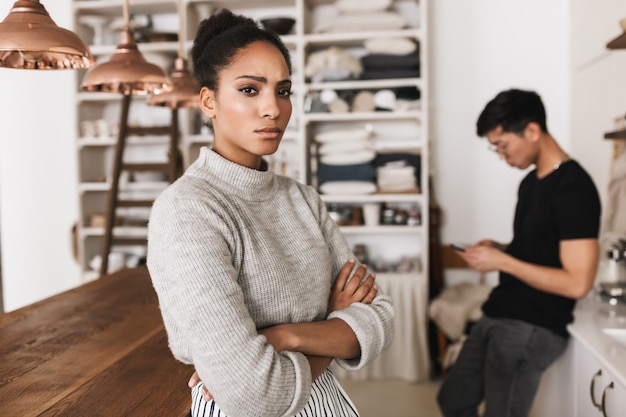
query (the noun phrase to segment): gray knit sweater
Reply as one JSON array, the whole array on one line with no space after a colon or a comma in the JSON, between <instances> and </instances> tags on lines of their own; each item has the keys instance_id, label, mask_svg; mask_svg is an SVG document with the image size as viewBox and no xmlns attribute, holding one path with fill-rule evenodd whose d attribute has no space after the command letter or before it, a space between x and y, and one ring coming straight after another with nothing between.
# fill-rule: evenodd
<instances>
[{"instance_id":1,"label":"gray knit sweater","mask_svg":"<svg viewBox=\"0 0 626 417\"><path fill-rule=\"evenodd\" d=\"M330 288L341 266L354 255L314 189L289 178L247 168L228 161L207 148L203 148L199 157L179 179L159 196L152 209L148 237L148 268L158 296L171 350L178 360L193 365L220 407L229 416L293 416L307 403L311 388L311 371L305 356L296 352L277 353L256 330L283 323L309 322L326 319ZM360 343L362 356L353 360L336 360L345 369L361 369L392 342L394 310L389 297L379 294L371 304L356 303L343 310L331 313L327 318L341 318L352 328Z\"/></svg>"}]
</instances>

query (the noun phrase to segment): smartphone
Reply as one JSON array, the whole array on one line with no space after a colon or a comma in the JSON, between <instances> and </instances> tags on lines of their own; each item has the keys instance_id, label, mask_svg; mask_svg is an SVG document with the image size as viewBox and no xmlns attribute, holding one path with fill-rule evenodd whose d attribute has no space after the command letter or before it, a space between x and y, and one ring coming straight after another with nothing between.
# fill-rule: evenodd
<instances>
[{"instance_id":1,"label":"smartphone","mask_svg":"<svg viewBox=\"0 0 626 417\"><path fill-rule=\"evenodd\" d=\"M466 249L466 247L465 246L460 244L453 243L449 245L454 249L458 251L464 252Z\"/></svg>"}]
</instances>

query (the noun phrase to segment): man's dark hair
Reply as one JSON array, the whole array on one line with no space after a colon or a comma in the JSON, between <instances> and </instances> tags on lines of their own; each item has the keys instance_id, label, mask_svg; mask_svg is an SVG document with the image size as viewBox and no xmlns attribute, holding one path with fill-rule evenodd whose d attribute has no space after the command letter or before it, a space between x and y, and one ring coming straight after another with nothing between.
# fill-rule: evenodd
<instances>
[{"instance_id":1,"label":"man's dark hair","mask_svg":"<svg viewBox=\"0 0 626 417\"><path fill-rule=\"evenodd\" d=\"M539 95L532 91L527 91L516 89L511 89L499 93L495 98L488 102L478 118L476 125L476 132L478 136L484 136L489 132L500 127L506 132L513 132L521 135L529 122L536 122L544 133L548 133L545 108Z\"/></svg>"}]
</instances>

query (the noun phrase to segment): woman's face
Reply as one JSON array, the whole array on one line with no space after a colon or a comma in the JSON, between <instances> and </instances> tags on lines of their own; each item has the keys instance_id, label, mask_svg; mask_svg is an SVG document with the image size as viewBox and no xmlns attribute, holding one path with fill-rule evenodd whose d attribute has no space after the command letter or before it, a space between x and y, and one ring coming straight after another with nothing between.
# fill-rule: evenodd
<instances>
[{"instance_id":1,"label":"woman's face","mask_svg":"<svg viewBox=\"0 0 626 417\"><path fill-rule=\"evenodd\" d=\"M288 68L283 56L277 48L269 43L258 41L239 51L230 65L222 70L218 75L218 88L216 92L205 87L200 91L201 108L204 114L212 120L215 137L213 149L222 156L236 163L255 169L259 169L262 156L273 154L277 150L292 112L292 106L290 97L292 85Z\"/></svg>"}]
</instances>

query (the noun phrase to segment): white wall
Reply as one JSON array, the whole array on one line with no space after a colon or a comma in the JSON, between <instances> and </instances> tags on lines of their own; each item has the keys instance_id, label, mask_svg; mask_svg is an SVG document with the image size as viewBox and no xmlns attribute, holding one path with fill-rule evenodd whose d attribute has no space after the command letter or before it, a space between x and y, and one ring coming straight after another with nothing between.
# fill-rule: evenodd
<instances>
[{"instance_id":1,"label":"white wall","mask_svg":"<svg viewBox=\"0 0 626 417\"><path fill-rule=\"evenodd\" d=\"M518 183L524 173L507 165L487 149L486 140L475 135L475 120L485 104L500 91L514 87L536 90L542 97L547 108L549 130L566 149L570 148L569 108L570 98L569 81L569 2L565 0L529 0L521 2L516 0L431 0L431 68L433 107L432 133L435 194L443 210L442 241L447 242L474 242L484 237L507 242L512 236L512 221Z\"/></svg>"},{"instance_id":2,"label":"white wall","mask_svg":"<svg viewBox=\"0 0 626 417\"><path fill-rule=\"evenodd\" d=\"M9 311L80 284L79 268L72 256L70 233L78 214L75 149L75 71L29 71L0 68L0 229L4 304L5 310ZM72 24L71 0L42 1L55 23L68 29ZM0 0L0 18L4 20L15 0Z\"/></svg>"},{"instance_id":3,"label":"white wall","mask_svg":"<svg viewBox=\"0 0 626 417\"><path fill-rule=\"evenodd\" d=\"M432 107L432 128L435 193L444 212L443 242L472 242L485 237L508 241L512 235L512 219L518 183L524 173L509 167L486 149L486 142L475 135L475 121L486 102L503 89L518 87L536 90L543 98L547 109L549 130L570 154L582 163L595 180L605 206L609 179L613 142L603 139L604 132L614 130L613 119L626 113L626 83L623 78L626 67L626 50L608 51L605 44L620 34L619 18L626 17L626 3L622 0L556 0L548 2L539 0L520 2L513 0L437 0L431 1Z\"/></svg>"}]
</instances>

